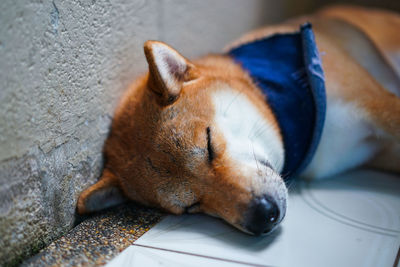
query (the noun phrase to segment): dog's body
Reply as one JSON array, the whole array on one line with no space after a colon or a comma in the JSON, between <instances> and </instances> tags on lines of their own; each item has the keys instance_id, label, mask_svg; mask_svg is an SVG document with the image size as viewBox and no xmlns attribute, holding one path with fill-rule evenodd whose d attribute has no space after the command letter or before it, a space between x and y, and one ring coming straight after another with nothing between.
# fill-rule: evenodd
<instances>
[{"instance_id":1,"label":"dog's body","mask_svg":"<svg viewBox=\"0 0 400 267\"><path fill-rule=\"evenodd\" d=\"M318 46L321 53L325 73L328 104L326 122L322 138L314 159L301 176L309 178L318 178L327 177L367 163L380 168L400 173L399 119L400 75L400 17L396 14L381 11L356 8L339 7L324 10L311 17L304 17L290 21L287 23L262 29L248 34L234 44L238 45L249 40L276 33L296 31L301 23L309 21L313 24ZM387 131L398 140L384 137ZM391 130L385 128L390 125L396 126ZM386 126L382 125L384 119Z\"/></svg>"},{"instance_id":2,"label":"dog's body","mask_svg":"<svg viewBox=\"0 0 400 267\"><path fill-rule=\"evenodd\" d=\"M122 200L116 193L120 190L128 198L147 205L159 207L176 214L184 212L203 212L220 217L245 232L256 234L269 232L283 219L286 209L287 190L280 175L285 162L285 151L279 123L260 90L246 71L231 58L224 55L212 55L190 62L173 49L160 42L150 41L145 44L145 51L149 66L149 74L141 78L129 88L115 114L111 132L105 146L106 165L100 181L82 193L78 202L79 213L91 212L118 203ZM347 7L338 7L324 10L312 16L299 18L286 23L261 29L246 35L230 47L235 47L248 42L278 33L296 32L306 20L312 23L324 70L327 99L326 119L321 139L313 159L301 175L309 179L326 177L365 164L400 173L400 16L389 12Z\"/></svg>"}]
</instances>

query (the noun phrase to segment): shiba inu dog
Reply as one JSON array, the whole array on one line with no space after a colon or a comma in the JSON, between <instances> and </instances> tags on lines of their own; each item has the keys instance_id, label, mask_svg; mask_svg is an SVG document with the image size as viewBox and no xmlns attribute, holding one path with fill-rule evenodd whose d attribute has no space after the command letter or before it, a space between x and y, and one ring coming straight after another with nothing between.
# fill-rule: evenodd
<instances>
[{"instance_id":1,"label":"shiba inu dog","mask_svg":"<svg viewBox=\"0 0 400 267\"><path fill-rule=\"evenodd\" d=\"M129 87L115 113L110 133L104 147L105 163L103 174L98 182L81 193L76 209L82 214L97 211L121 202L126 198L176 214L202 212L221 218L244 232L257 235L271 232L284 217L287 206L287 190L284 179L288 175L298 175L310 179L320 179L363 165L400 173L400 15L387 11L350 7L332 7L311 15L290 20L282 24L270 26L247 34L231 45L224 54L207 56L191 61L166 44L158 41L148 41L143 45L150 71Z\"/></svg>"}]
</instances>

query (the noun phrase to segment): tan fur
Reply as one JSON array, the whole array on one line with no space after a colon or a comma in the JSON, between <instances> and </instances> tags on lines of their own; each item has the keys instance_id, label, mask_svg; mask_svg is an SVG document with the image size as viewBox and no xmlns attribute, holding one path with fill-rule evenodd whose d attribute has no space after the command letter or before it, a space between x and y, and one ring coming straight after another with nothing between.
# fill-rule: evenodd
<instances>
[{"instance_id":1,"label":"tan fur","mask_svg":"<svg viewBox=\"0 0 400 267\"><path fill-rule=\"evenodd\" d=\"M194 81L183 88L178 101L172 105L164 106L153 93L151 87L155 81L148 75L141 78L129 88L115 114L110 134L106 142L104 150L106 161L104 174L100 182L82 193L78 203L78 212L85 213L84 200L90 193L103 185L103 179L108 179L108 173L116 174L121 188L126 196L131 199L147 205L158 207L177 214L184 212L186 207L201 201L202 205L201 211L221 216L234 223L238 220L250 198L247 182L239 177L240 170L230 162L230 158L224 158L224 139L214 135L216 159L212 166L206 160L206 129L213 111L209 94L209 90L217 90L219 84L225 83L248 95L251 101L261 110L268 120L276 121L262 95L245 73L227 57L219 56L209 56L195 61ZM229 207L231 202L243 203L233 209ZM184 166L186 158L190 158L190 166ZM170 195L176 195L176 200L172 201Z\"/></svg>"},{"instance_id":2,"label":"tan fur","mask_svg":"<svg viewBox=\"0 0 400 267\"><path fill-rule=\"evenodd\" d=\"M361 29L375 44L377 46L388 62L396 71L399 76L400 74L400 62L393 57L393 53L399 53L400 33L399 35L400 23L400 16L396 13L386 10L370 9L358 7L346 6L336 6L319 11L319 16L337 18L343 20Z\"/></svg>"},{"instance_id":3,"label":"tan fur","mask_svg":"<svg viewBox=\"0 0 400 267\"><path fill-rule=\"evenodd\" d=\"M212 120L214 112L209 93L227 85L241 94L245 94L263 115L279 131L274 115L266 103L264 97L245 72L228 57L216 55L210 55L192 62L184 58L187 66L184 73L171 70L175 88L167 88L154 61L153 48L157 43L148 41L145 45L145 51L149 64L149 73L139 79L128 89L115 113L110 134L105 144L104 153L106 161L103 174L99 182L82 193L78 202L78 213L86 213L85 203L92 193L104 187L117 184L128 198L150 206L159 207L173 213L180 214L190 207L189 212L203 212L223 218L239 228L247 206L257 191L243 173L225 153L226 146L224 138L216 131L212 138L215 152L215 160L211 163L207 161L207 144L206 127L213 129ZM297 31L303 22L310 21L313 25L319 50L324 53L322 57L326 80L327 94L353 103L365 111L369 120L389 136L385 142L396 143L400 141L400 99L388 91L377 81L378 75L374 76L356 60L351 48L353 42L364 42L361 35L366 34L374 44L374 48L367 44L366 49L376 49L384 56L386 63L377 57L379 64L391 64L390 53L400 50L399 17L392 13L358 8L336 7L310 16L298 18L279 25L270 26L245 35L230 47L273 34ZM340 35L341 29L352 31L360 31L360 37L349 38L344 41ZM392 76L395 88L398 76ZM388 26L392 23L397 23L398 27Z\"/></svg>"}]
</instances>

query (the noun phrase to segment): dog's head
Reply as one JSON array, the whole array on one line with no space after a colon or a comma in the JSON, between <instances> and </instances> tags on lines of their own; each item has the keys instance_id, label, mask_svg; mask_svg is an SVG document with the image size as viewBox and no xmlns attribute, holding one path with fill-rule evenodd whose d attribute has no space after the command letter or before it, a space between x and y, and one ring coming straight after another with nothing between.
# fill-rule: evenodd
<instances>
[{"instance_id":1,"label":"dog's head","mask_svg":"<svg viewBox=\"0 0 400 267\"><path fill-rule=\"evenodd\" d=\"M282 140L274 117L262 95L245 72L228 57L222 56L209 56L192 63L164 43L153 41L147 41L144 48L149 67L149 73L140 79L129 88L116 112L111 131L105 146L106 166L100 181L82 193L78 203L79 213L94 211L116 202L115 193L120 190L128 198L144 204L161 208L175 214L202 212L221 218L243 231L257 235L269 232L283 219L286 209L287 190L282 179L278 174L282 167L284 154Z\"/></svg>"}]
</instances>

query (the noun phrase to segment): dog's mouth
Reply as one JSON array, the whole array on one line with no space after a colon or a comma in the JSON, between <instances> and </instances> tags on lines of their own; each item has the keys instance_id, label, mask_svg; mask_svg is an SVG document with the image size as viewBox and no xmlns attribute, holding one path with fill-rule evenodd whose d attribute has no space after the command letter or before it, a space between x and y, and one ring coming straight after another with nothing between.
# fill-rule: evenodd
<instances>
[{"instance_id":1,"label":"dog's mouth","mask_svg":"<svg viewBox=\"0 0 400 267\"><path fill-rule=\"evenodd\" d=\"M249 235L254 236L267 236L271 234L277 229L279 228L280 222L279 222L272 228L264 231L260 233L256 233L252 232L247 229L242 225L236 224L232 224L232 226L233 226L242 232L243 232Z\"/></svg>"},{"instance_id":2,"label":"dog's mouth","mask_svg":"<svg viewBox=\"0 0 400 267\"><path fill-rule=\"evenodd\" d=\"M196 202L191 205L186 207L185 209L185 213L196 213L200 212L200 202Z\"/></svg>"}]
</instances>

